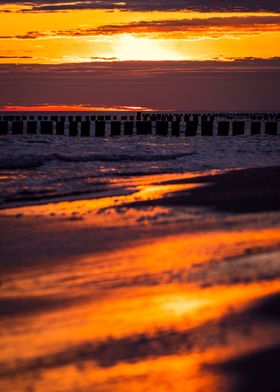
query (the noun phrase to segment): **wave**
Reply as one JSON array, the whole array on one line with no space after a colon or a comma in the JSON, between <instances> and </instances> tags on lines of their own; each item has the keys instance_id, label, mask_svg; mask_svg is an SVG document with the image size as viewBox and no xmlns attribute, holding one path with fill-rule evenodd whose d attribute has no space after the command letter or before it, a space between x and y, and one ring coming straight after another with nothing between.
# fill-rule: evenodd
<instances>
[{"instance_id":1,"label":"wave","mask_svg":"<svg viewBox=\"0 0 280 392\"><path fill-rule=\"evenodd\" d=\"M14 158L2 159L0 162L0 170L12 170L21 169L26 170L31 169L35 169L43 165L44 161L42 158L34 157L27 157L29 158L23 157L16 157L18 158Z\"/></svg>"},{"instance_id":2,"label":"wave","mask_svg":"<svg viewBox=\"0 0 280 392\"><path fill-rule=\"evenodd\" d=\"M126 154L96 154L80 155L52 154L40 156L36 155L21 155L16 157L6 158L2 158L0 161L0 169L3 170L28 169L34 169L39 167L46 163L53 161L66 162L138 162L165 161L172 160L176 160L176 159L197 154L196 152L191 152L187 153L159 154L132 154L134 155Z\"/></svg>"},{"instance_id":3,"label":"wave","mask_svg":"<svg viewBox=\"0 0 280 392\"><path fill-rule=\"evenodd\" d=\"M96 161L107 162L132 161L162 161L178 159L187 155L193 155L197 153L192 152L190 153L184 153L162 154L149 154L151 153L143 154L132 154L134 155L126 154L117 154L103 155L93 154L80 156L76 155L69 155L53 154L53 158L60 161L71 162L92 162Z\"/></svg>"}]
</instances>

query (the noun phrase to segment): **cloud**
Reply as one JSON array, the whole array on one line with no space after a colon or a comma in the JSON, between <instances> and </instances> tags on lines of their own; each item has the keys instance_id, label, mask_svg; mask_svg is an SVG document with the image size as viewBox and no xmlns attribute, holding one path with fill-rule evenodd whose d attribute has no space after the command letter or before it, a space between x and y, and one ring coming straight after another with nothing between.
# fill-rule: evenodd
<instances>
[{"instance_id":1,"label":"cloud","mask_svg":"<svg viewBox=\"0 0 280 392\"><path fill-rule=\"evenodd\" d=\"M86 63L49 65L23 64L19 65L11 64L0 64L0 105L39 105L47 102L56 105L62 104L67 105L82 104L104 106L130 106L153 107L161 109L192 110L279 110L278 92L280 88L280 58L274 58L266 60L251 58L232 61L158 61L154 62L142 61L112 62L108 61L102 62L94 61Z\"/></svg>"},{"instance_id":2,"label":"cloud","mask_svg":"<svg viewBox=\"0 0 280 392\"><path fill-rule=\"evenodd\" d=\"M183 33L184 37L195 34L211 34L222 33L230 29L235 29L237 34L240 30L250 32L259 31L280 31L280 16L274 16L258 16L236 17L225 17L227 18L212 17L205 19L198 18L178 20L143 21L121 24L104 25L94 29L86 29L70 30L62 32L58 32L57 34L78 36L91 35L109 35L129 33L132 34L150 34L154 33L165 34L179 32Z\"/></svg>"},{"instance_id":3,"label":"cloud","mask_svg":"<svg viewBox=\"0 0 280 392\"><path fill-rule=\"evenodd\" d=\"M110 62L114 61L118 61L118 58L116 57L102 57L94 56L90 58L92 59L90 60L95 61L106 61Z\"/></svg>"},{"instance_id":4,"label":"cloud","mask_svg":"<svg viewBox=\"0 0 280 392\"><path fill-rule=\"evenodd\" d=\"M38 12L45 11L77 10L86 9L105 9L112 10L116 9L128 11L158 11L191 10L205 12L218 11L222 12L227 11L265 11L280 12L280 5L279 0L229 0L225 1L215 0L156 0L152 1L142 0L128 0L124 1L104 0L93 1L87 0L66 0L54 1L50 0L26 1L14 0L16 1L5 1L1 4L5 6L12 5L20 5L24 11Z\"/></svg>"},{"instance_id":5,"label":"cloud","mask_svg":"<svg viewBox=\"0 0 280 392\"><path fill-rule=\"evenodd\" d=\"M33 59L33 57L31 56L21 56L5 55L0 55L0 59Z\"/></svg>"},{"instance_id":6,"label":"cloud","mask_svg":"<svg viewBox=\"0 0 280 392\"><path fill-rule=\"evenodd\" d=\"M50 78L56 78L59 76L79 76L81 79L89 77L94 80L97 80L101 77L126 78L134 78L136 74L140 78L147 78L157 76L166 75L171 73L177 77L181 77L186 76L190 73L211 72L225 71L230 72L234 71L238 72L280 70L280 57L265 59L255 58L251 57L238 59L229 59L230 61L209 60L205 61L198 61L196 60L190 61L125 61L119 62L99 61L94 57L92 62L76 63L54 64L23 64L19 65L9 64L0 64L0 75L7 73L10 75L28 75L35 78L42 76Z\"/></svg>"},{"instance_id":7,"label":"cloud","mask_svg":"<svg viewBox=\"0 0 280 392\"><path fill-rule=\"evenodd\" d=\"M43 32L35 31L30 31L22 35L8 36L0 36L0 39L33 39L53 37L72 37L95 36L105 35L128 34L158 34L162 37L167 34L181 33L183 38L195 35L205 35L218 36L229 32L232 34L265 32L266 31L280 31L280 16L276 15L272 16L249 16L215 17L210 17L205 19L199 18L176 20L141 21L123 24L117 24L105 25L93 28L57 30Z\"/></svg>"}]
</instances>

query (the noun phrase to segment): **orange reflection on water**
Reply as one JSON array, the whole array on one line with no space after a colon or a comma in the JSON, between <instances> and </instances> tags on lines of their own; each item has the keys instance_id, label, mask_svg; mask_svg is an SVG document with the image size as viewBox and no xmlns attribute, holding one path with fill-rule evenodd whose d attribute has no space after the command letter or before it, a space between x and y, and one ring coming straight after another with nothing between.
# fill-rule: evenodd
<instances>
[{"instance_id":1,"label":"orange reflection on water","mask_svg":"<svg viewBox=\"0 0 280 392\"><path fill-rule=\"evenodd\" d=\"M1 211L0 215L7 216L16 216L20 215L29 216L44 216L82 219L97 226L118 225L122 225L135 224L143 215L147 217L147 212L140 209L126 210L124 216L119 214L118 208L123 207L131 203L160 199L171 193L196 187L201 186L200 184L164 184L165 181L176 179L193 178L197 177L202 174L198 172L181 175L173 174L153 175L149 175L141 177L134 177L127 179L111 179L106 192L104 193L100 192L96 198L58 202L41 205L36 205L12 208L9 208ZM155 215L166 212L167 208L158 207L150 209L149 216ZM118 196L113 196L116 190L117 185L119 194Z\"/></svg>"},{"instance_id":2,"label":"orange reflection on water","mask_svg":"<svg viewBox=\"0 0 280 392\"><path fill-rule=\"evenodd\" d=\"M96 288L107 289L113 284L118 286L122 283L131 284L132 279L143 277L147 279L156 275L159 284L166 284L175 279L180 282L180 278L189 280L188 273L191 268L191 279L196 284L195 277L203 279L203 283L207 283L207 278L214 278L220 271L215 268L219 263L223 268L222 273L228 276L236 271L237 265L241 268L250 266L250 255L254 257L254 248L257 252L264 252L280 245L280 227L252 230L233 230L223 231L215 230L207 232L184 233L155 238L124 248L76 257L70 258L53 266L48 266L44 268L30 270L17 273L2 282L2 296L17 296L19 291L22 295L32 295L36 296L45 295L73 295L84 294ZM266 264L253 264L254 269L247 271L257 273L259 269L265 268ZM209 275L205 276L203 268L212 262L213 266L209 270ZM240 263L233 259L240 256ZM92 288L88 286L93 282ZM271 268L269 263L266 268ZM270 257L269 262L273 262Z\"/></svg>"},{"instance_id":3,"label":"orange reflection on water","mask_svg":"<svg viewBox=\"0 0 280 392\"><path fill-rule=\"evenodd\" d=\"M148 391L155 392L162 391L187 392L185 391L198 392L207 391L212 392L217 391L219 387L222 388L226 387L228 383L219 376L201 369L202 361L209 362L218 356L222 358L223 350L210 350L204 353L185 355L173 355L165 357L161 357L134 363L125 363L119 364L110 368L98 368L90 363L85 363L81 369L74 366L67 366L63 367L63 379L61 376L61 370L52 369L42 373L40 378L37 382L37 387L35 391L52 390L54 383L60 391L71 390L75 384L76 390L102 392L100 391L128 392L126 391L141 392Z\"/></svg>"},{"instance_id":4,"label":"orange reflection on water","mask_svg":"<svg viewBox=\"0 0 280 392\"><path fill-rule=\"evenodd\" d=\"M148 344L147 358L140 358L130 363L129 357L118 359L118 354L109 351L105 355L109 361L111 356L117 357L111 366L101 367L95 361L95 352L93 351L92 360L88 359L80 365L74 361L73 365L56 364L52 367L41 365L38 391L50 389L56 377L62 391L67 391L74 385L84 386L88 391L92 387L101 383L105 391L110 391L113 381L113 390L126 391L127 383L123 380L127 378L135 390L143 390L144 385L150 390L168 391L174 383L174 390L180 391L188 387L192 391L199 391L200 386L212 385L210 391L214 391L215 378L201 369L201 365L211 359L214 362L271 343L277 334L278 327L270 328L269 333L264 336L258 325L251 330L249 339L237 330L231 331L229 326L227 341L222 344L217 336L207 329L207 322L220 320L231 307L239 310L251 301L280 290L280 281L269 284L254 284L236 287L217 287L203 290L187 287L170 286L151 289L121 290L117 290L102 300L47 314L24 320L21 331L12 337L4 336L1 343L3 349L1 354L8 363L37 360L36 358L50 358L57 352L71 351L73 347L82 347L101 340L109 347L112 340L112 350L116 349L114 342L136 339L141 333L147 340L142 349ZM193 334L195 344L190 353L184 355L184 346L171 347L171 352L179 354L166 354L160 338L154 338L160 330L161 336L167 333L167 341L169 331L178 336L186 330ZM206 324L206 328L201 330L202 347L199 343L195 329L200 330ZM162 377L160 389L156 388L156 377ZM194 302L187 308L184 303L190 300ZM19 385L11 390L20 391ZM207 341L207 334L210 334L209 345ZM120 350L123 351L123 343L120 343ZM159 353L156 345L160 345ZM138 378L142 374L144 380Z\"/></svg>"},{"instance_id":5,"label":"orange reflection on water","mask_svg":"<svg viewBox=\"0 0 280 392\"><path fill-rule=\"evenodd\" d=\"M135 245L129 248L111 252L70 259L59 265L15 274L10 278L3 279L3 292L6 297L23 297L68 299L70 304L58 310L50 311L19 321L29 326L24 333L7 335L2 345L2 353L6 358L19 357L31 357L88 340L105 339L111 336L116 338L142 333L154 334L156 330L174 328L178 330L196 327L210 319L216 319L222 316L231 306L239 308L249 301L280 290L279 280L258 283L258 277L268 273L273 261L273 254L270 258L270 264L257 264L255 260L245 257L248 248L261 250L279 244L280 228L263 230L199 233L177 235L156 239L150 244ZM239 283L235 286L230 279L239 277ZM250 284L241 284L245 278L251 282ZM241 261L232 258L239 256Z\"/></svg>"},{"instance_id":6,"label":"orange reflection on water","mask_svg":"<svg viewBox=\"0 0 280 392\"><path fill-rule=\"evenodd\" d=\"M53 264L46 258L45 263L2 275L2 299L8 301L21 301L17 313L0 321L2 331L0 361L6 369L7 376L0 378L0 390L19 392L32 389L36 392L51 391L86 391L104 392L148 391L202 392L230 391L228 382L222 374L208 370L206 366L279 343L279 324L255 317L248 309L266 297L280 293L280 227L263 228L265 215L259 217L263 225L247 227L240 216L235 215L236 226L227 226L226 221L214 215L210 218L216 221L211 230L207 224L193 231L190 223L173 232L175 225L168 224L165 233L150 230L151 237L129 243L129 231L139 229L134 220L141 212L131 208L132 224L127 232L128 238L123 238L118 229L110 228L111 238L118 239L120 246L111 250L106 247L100 251L58 260ZM55 203L44 206L32 206L2 211L3 215L22 213L26 216L57 214L69 215L80 210L82 215L91 210L90 230L96 230L96 226L105 232L107 224L128 224L117 220L114 214L106 221L106 210L114 206L121 207L130 202L161 198L168 193L194 186L194 184L162 185L163 180L172 178L167 174L157 184L153 176L139 178L132 194L97 199ZM79 229L86 221L76 222L77 246L79 245ZM157 207L148 212L152 215L165 211ZM63 220L56 220L61 229L68 226ZM128 188L131 184L131 179L123 180ZM203 210L207 218L211 214Z\"/></svg>"}]
</instances>

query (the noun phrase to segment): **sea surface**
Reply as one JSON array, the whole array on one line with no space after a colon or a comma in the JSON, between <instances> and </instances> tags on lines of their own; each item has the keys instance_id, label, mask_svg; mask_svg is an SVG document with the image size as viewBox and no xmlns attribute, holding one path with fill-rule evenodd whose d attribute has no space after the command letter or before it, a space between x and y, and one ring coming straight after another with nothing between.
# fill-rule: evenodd
<instances>
[{"instance_id":1,"label":"sea surface","mask_svg":"<svg viewBox=\"0 0 280 392\"><path fill-rule=\"evenodd\" d=\"M280 390L279 372L280 350L280 211L266 208L260 211L236 212L201 206L146 204L183 191L188 192L208 185L194 182L200 177L213 178L230 170L280 166L280 137L267 135L234 137L170 137L146 136L94 138L36 135L7 135L0 138L0 269L1 276L0 315L0 391L5 392L219 392L275 392ZM263 194L270 191L264 179Z\"/></svg>"},{"instance_id":2,"label":"sea surface","mask_svg":"<svg viewBox=\"0 0 280 392\"><path fill-rule=\"evenodd\" d=\"M11 205L22 205L26 203L55 199L70 199L85 195L94 197L107 188L108 194L119 194L121 190L128 191L127 180L126 185L122 184L122 179L130 177L171 173L188 173L222 169L261 167L279 165L280 161L280 137L265 135L260 136L222 137L198 137L188 138L184 137L130 136L102 138L82 138L78 137L35 135L22 136L8 135L0 138L0 166L1 174L0 207L5 207ZM133 184L130 184L129 191L133 191Z\"/></svg>"}]
</instances>

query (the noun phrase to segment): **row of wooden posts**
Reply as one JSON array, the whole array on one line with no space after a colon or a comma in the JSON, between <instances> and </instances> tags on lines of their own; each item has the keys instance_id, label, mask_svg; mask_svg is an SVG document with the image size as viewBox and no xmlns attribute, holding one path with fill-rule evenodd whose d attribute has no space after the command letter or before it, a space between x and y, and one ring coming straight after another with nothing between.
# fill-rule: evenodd
<instances>
[{"instance_id":1,"label":"row of wooden posts","mask_svg":"<svg viewBox=\"0 0 280 392\"><path fill-rule=\"evenodd\" d=\"M89 137L98 137L132 135L147 135L151 134L165 136L223 136L256 135L261 134L280 135L280 115L272 113L268 114L231 114L227 115L201 114L142 114L138 114L98 115L48 115L44 114L40 115L16 115L6 114L0 116L0 135L11 134L17 135L22 134L35 134L58 135Z\"/></svg>"}]
</instances>

